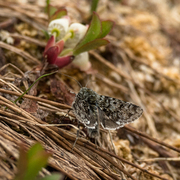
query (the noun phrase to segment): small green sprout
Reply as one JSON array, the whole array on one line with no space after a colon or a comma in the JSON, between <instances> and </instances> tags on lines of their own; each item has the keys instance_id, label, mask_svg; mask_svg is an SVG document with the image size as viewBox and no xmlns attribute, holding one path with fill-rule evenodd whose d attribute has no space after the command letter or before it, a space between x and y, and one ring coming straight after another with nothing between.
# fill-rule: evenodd
<instances>
[{"instance_id":1,"label":"small green sprout","mask_svg":"<svg viewBox=\"0 0 180 180\"><path fill-rule=\"evenodd\" d=\"M49 157L53 154L50 153L45 151L40 143L35 143L27 152L23 145L20 146L20 154L18 162L18 167L17 165L18 171L14 180L61 180L63 179L63 175L58 173L53 173L52 175L41 178L38 177L38 173L42 170L41 169L47 165Z\"/></svg>"}]
</instances>

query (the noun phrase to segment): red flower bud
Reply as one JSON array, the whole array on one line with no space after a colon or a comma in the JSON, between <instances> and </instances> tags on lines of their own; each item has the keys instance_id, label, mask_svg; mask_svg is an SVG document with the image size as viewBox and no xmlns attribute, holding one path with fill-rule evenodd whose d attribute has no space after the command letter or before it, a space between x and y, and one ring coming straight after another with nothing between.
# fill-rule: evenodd
<instances>
[{"instance_id":1,"label":"red flower bud","mask_svg":"<svg viewBox=\"0 0 180 180\"><path fill-rule=\"evenodd\" d=\"M50 64L54 64L54 63L56 60L58 56L59 49L58 46L54 46L50 47L47 51L44 52L44 57L48 60L46 61Z\"/></svg>"},{"instance_id":2,"label":"red flower bud","mask_svg":"<svg viewBox=\"0 0 180 180\"><path fill-rule=\"evenodd\" d=\"M62 51L64 47L64 41L62 40L58 41L55 45L55 40L54 36L51 36L51 37L48 42L45 48L43 55L47 60L48 63L50 64L54 64L58 57L58 56Z\"/></svg>"},{"instance_id":3,"label":"red flower bud","mask_svg":"<svg viewBox=\"0 0 180 180\"><path fill-rule=\"evenodd\" d=\"M72 56L58 57L55 62L56 63L52 63L58 66L60 68L64 68L62 67L66 66L72 62L74 58L74 56L70 55Z\"/></svg>"},{"instance_id":4,"label":"red flower bud","mask_svg":"<svg viewBox=\"0 0 180 180\"><path fill-rule=\"evenodd\" d=\"M52 35L48 41L43 54L44 55L47 50L51 47L55 45L55 37L53 36Z\"/></svg>"}]
</instances>

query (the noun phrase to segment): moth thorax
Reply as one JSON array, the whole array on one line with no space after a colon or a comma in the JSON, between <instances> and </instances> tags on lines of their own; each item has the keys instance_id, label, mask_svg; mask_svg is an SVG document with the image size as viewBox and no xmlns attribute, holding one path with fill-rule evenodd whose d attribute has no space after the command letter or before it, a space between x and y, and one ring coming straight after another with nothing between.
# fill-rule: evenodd
<instances>
[{"instance_id":1,"label":"moth thorax","mask_svg":"<svg viewBox=\"0 0 180 180\"><path fill-rule=\"evenodd\" d=\"M87 98L87 102L91 104L96 104L97 98L96 100L96 95L94 93L93 95L89 95Z\"/></svg>"}]
</instances>

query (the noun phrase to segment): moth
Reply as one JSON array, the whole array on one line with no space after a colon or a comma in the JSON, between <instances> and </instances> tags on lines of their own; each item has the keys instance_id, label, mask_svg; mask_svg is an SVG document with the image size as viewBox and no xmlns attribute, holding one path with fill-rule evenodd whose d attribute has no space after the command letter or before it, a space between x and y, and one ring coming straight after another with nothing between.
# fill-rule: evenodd
<instances>
[{"instance_id":1,"label":"moth","mask_svg":"<svg viewBox=\"0 0 180 180\"><path fill-rule=\"evenodd\" d=\"M99 131L99 123L105 129L110 130L114 130L118 129L126 124L130 123L137 119L141 116L143 112L142 108L129 102L125 102L121 100L114 98L97 94L96 92L91 89L84 87L82 87L76 96L74 101L72 104L72 108L77 119L87 127L89 134L89 136L95 138Z\"/></svg>"}]
</instances>

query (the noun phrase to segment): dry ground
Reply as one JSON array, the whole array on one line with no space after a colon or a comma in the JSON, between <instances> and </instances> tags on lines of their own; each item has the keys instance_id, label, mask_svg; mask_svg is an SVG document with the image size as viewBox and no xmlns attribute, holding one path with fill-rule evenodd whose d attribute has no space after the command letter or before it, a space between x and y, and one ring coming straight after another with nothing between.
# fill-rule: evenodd
<instances>
[{"instance_id":1,"label":"dry ground","mask_svg":"<svg viewBox=\"0 0 180 180\"><path fill-rule=\"evenodd\" d=\"M108 37L111 43L107 46L90 52L90 60L93 68L87 72L83 72L71 65L58 71L69 75L76 79L84 86L89 81L88 86L98 93L114 97L137 104L144 109L143 115L139 120L116 131L111 132L114 145L113 149L109 134L106 130L101 129L100 143L102 147L97 148L93 139L88 140L86 129L81 124L82 133L73 151L71 149L76 137L77 123L74 115L71 111L66 118L62 118L71 107L74 96L70 91L78 92L80 87L74 80L59 73L42 79L31 90L28 94L24 96L22 102L17 104L11 103L37 79L42 62L42 53L46 44L45 38L42 30L47 28L48 24L44 1L6 1L0 0L0 129L0 179L12 179L17 171L16 165L19 154L19 146L22 142L27 148L37 141L41 142L47 150L53 151L53 155L49 161L47 169L43 169L40 176L48 174L53 171L60 171L69 179L119 179L124 176L128 179L152 180L159 179L180 180L180 99L180 2L176 0L148 0L144 1L138 0L100 0L97 12L102 20L109 19L115 21L116 25ZM73 22L88 22L90 5L90 1L80 0L63 0L59 1L55 0L51 3L57 7L66 7Z\"/></svg>"}]
</instances>

